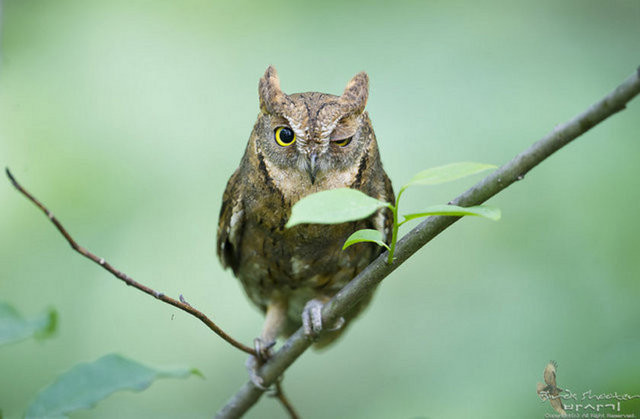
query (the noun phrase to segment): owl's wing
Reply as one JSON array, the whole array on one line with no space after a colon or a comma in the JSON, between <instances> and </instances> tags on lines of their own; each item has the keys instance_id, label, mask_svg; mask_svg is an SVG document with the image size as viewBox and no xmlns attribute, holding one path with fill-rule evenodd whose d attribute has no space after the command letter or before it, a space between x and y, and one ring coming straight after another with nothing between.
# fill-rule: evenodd
<instances>
[{"instance_id":1,"label":"owl's wing","mask_svg":"<svg viewBox=\"0 0 640 419\"><path fill-rule=\"evenodd\" d=\"M546 384L555 388L556 386L556 365L553 361L549 363L546 366L543 374L544 380Z\"/></svg>"},{"instance_id":2,"label":"owl's wing","mask_svg":"<svg viewBox=\"0 0 640 419\"><path fill-rule=\"evenodd\" d=\"M224 268L230 267L236 274L239 264L239 259L240 245L244 223L244 210L242 202L242 195L240 189L240 177L238 168L234 173L229 180L223 195L223 200L219 218L217 246L217 253Z\"/></svg>"}]
</instances>

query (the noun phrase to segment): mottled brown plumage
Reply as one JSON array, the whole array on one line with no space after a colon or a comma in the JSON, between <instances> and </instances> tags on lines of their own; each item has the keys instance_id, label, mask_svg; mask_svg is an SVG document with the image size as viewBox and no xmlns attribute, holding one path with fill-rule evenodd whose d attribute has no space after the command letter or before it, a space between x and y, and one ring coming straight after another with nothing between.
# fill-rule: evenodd
<instances>
[{"instance_id":1,"label":"mottled brown plumage","mask_svg":"<svg viewBox=\"0 0 640 419\"><path fill-rule=\"evenodd\" d=\"M270 343L279 335L288 335L303 324L304 314L312 326L318 326L319 304L328 300L381 252L374 244L359 244L342 251L342 244L358 228L376 228L389 238L391 233L391 215L389 209L382 209L366 220L336 225L301 225L288 229L284 229L293 204L306 195L323 190L345 187L358 189L373 197L390 202L394 200L393 189L380 161L376 140L368 115L364 110L368 94L368 76L360 72L349 82L342 96L311 92L288 95L282 92L276 70L269 66L259 84L260 111L239 167L231 177L224 193L218 228L218 254L224 267L230 267L241 282L249 298L267 314L261 338L264 343ZM295 142L285 147L275 140L276 130L282 127L295 132ZM326 335L316 345L322 345L332 341L343 329ZM368 301L364 301L347 316L346 321L355 316ZM306 305L309 313L303 314ZM315 306L308 301L319 302Z\"/></svg>"}]
</instances>

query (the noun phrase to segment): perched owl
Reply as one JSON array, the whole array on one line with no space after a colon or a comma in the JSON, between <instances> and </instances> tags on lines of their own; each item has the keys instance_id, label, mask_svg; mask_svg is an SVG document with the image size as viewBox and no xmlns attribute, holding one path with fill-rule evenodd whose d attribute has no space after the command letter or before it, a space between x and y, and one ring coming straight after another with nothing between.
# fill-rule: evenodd
<instances>
[{"instance_id":1,"label":"perched owl","mask_svg":"<svg viewBox=\"0 0 640 419\"><path fill-rule=\"evenodd\" d=\"M343 242L355 231L364 228L378 229L387 239L391 236L392 215L386 207L367 219L336 225L305 224L285 229L292 205L305 196L319 191L337 188L354 188L383 201L394 202L394 195L390 181L382 167L375 136L365 106L368 95L368 76L363 72L356 75L348 84L342 96L311 92L288 95L282 92L277 74L273 67L269 67L259 82L260 111L240 164L229 180L224 195L219 219L217 249L222 265L231 268L242 284L248 296L267 315L264 326L256 347L264 354L279 335L288 336L303 324L306 334L314 338L322 328L321 307L380 253L380 248L370 243L359 244L342 251ZM325 335L316 342L316 347L326 345L344 331L344 327ZM368 302L371 296L350 311L344 320L354 317ZM341 325L327 325L333 329Z\"/></svg>"}]
</instances>

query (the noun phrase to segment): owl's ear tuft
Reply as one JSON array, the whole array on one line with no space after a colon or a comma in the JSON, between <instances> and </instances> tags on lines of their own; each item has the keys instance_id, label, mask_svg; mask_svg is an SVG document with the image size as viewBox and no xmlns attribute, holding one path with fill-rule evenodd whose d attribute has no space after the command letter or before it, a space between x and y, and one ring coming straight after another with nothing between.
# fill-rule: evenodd
<instances>
[{"instance_id":1,"label":"owl's ear tuft","mask_svg":"<svg viewBox=\"0 0 640 419\"><path fill-rule=\"evenodd\" d=\"M266 70L263 77L259 80L259 95L260 107L263 112L271 114L282 114L284 109L285 104L289 102L287 95L283 93L280 87L280 83L277 72L273 66L269 66Z\"/></svg>"},{"instance_id":2,"label":"owl's ear tuft","mask_svg":"<svg viewBox=\"0 0 640 419\"><path fill-rule=\"evenodd\" d=\"M346 108L349 113L358 114L364 111L368 97L368 90L369 80L368 75L364 72L360 72L353 77L348 83L340 100Z\"/></svg>"}]
</instances>

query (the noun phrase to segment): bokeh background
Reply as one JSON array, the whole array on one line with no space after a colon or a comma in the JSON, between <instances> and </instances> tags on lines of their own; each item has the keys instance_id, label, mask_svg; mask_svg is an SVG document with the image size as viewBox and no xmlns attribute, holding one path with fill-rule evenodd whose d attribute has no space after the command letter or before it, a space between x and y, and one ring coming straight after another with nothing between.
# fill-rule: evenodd
<instances>
[{"instance_id":1,"label":"bokeh background","mask_svg":"<svg viewBox=\"0 0 640 419\"><path fill-rule=\"evenodd\" d=\"M238 339L249 344L260 330L262 319L230 272L222 270L213 251L217 218L225 183L238 164L258 110L257 81L270 63L277 67L285 93L313 90L339 94L356 71L367 70L372 81L368 109L376 130L385 167L396 187L424 168L462 160L501 164L611 90L640 65L640 1L428 2L163 1L7 0L3 1L0 94L0 162L51 208L79 241L138 280L172 296L183 295ZM298 410L307 418L343 417L364 418L540 417L554 410L539 401L534 390L549 359L558 360L558 385L579 392L640 394L640 264L640 185L638 178L640 147L640 99L543 163L524 179L489 202L504 210L501 222L465 218L423 249L383 283L372 305L338 344L323 353L309 351L287 372L284 387ZM73 418L208 418L246 381L245 357L188 316L128 287L73 252L43 216L4 181L0 183L0 297L30 317L52 305L61 313L57 337L41 342L27 341L0 348L0 408L6 418L21 417L34 394L76 363L116 352L155 366L187 365L199 368L207 379L161 380L142 393L121 392ZM405 212L448 201L478 179L408 191L404 205ZM265 397L248 417L284 417L281 406ZM640 401L622 403L623 411L639 413Z\"/></svg>"}]
</instances>

